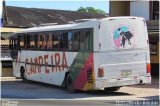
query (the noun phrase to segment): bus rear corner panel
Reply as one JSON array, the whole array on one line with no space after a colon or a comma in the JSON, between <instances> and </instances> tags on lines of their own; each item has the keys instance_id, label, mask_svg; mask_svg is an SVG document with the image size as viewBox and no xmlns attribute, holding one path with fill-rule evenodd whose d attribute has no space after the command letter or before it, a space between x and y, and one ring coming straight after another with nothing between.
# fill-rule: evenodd
<instances>
[{"instance_id":1,"label":"bus rear corner panel","mask_svg":"<svg viewBox=\"0 0 160 106\"><path fill-rule=\"evenodd\" d=\"M120 78L105 80L107 79L96 80L95 82L96 88L94 89L102 89L102 90L106 88L122 87L125 86L133 85L146 84L151 84L151 77L149 76L138 76L136 77L124 78Z\"/></svg>"}]
</instances>

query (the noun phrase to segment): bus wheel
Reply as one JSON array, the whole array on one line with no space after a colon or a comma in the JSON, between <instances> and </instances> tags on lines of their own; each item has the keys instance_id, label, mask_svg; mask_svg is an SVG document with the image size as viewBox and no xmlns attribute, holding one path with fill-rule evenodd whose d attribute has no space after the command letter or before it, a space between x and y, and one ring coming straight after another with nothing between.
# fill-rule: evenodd
<instances>
[{"instance_id":1,"label":"bus wheel","mask_svg":"<svg viewBox=\"0 0 160 106\"><path fill-rule=\"evenodd\" d=\"M25 69L22 67L20 71L20 75L23 81L27 81L26 77L25 76Z\"/></svg>"},{"instance_id":2,"label":"bus wheel","mask_svg":"<svg viewBox=\"0 0 160 106\"><path fill-rule=\"evenodd\" d=\"M110 88L105 88L105 91L110 92L118 91L120 88L121 87L112 87Z\"/></svg>"},{"instance_id":3,"label":"bus wheel","mask_svg":"<svg viewBox=\"0 0 160 106\"><path fill-rule=\"evenodd\" d=\"M73 79L71 75L69 74L68 73L66 80L66 88L69 93L74 93L75 91L73 84Z\"/></svg>"}]
</instances>

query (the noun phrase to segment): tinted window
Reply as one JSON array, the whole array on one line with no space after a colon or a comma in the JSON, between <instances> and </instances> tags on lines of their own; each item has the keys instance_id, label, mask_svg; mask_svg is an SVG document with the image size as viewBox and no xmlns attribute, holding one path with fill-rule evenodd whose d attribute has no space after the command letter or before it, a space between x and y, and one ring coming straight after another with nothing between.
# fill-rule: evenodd
<instances>
[{"instance_id":1,"label":"tinted window","mask_svg":"<svg viewBox=\"0 0 160 106\"><path fill-rule=\"evenodd\" d=\"M34 34L30 34L30 48L33 49L35 48L35 43L36 45L35 39L35 35Z\"/></svg>"},{"instance_id":2,"label":"tinted window","mask_svg":"<svg viewBox=\"0 0 160 106\"><path fill-rule=\"evenodd\" d=\"M52 32L49 32L46 37L47 37L47 48L48 50L52 49L52 44L53 46L52 42L53 44L52 39L53 41L52 35L53 37Z\"/></svg>"},{"instance_id":3,"label":"tinted window","mask_svg":"<svg viewBox=\"0 0 160 106\"><path fill-rule=\"evenodd\" d=\"M23 34L20 34L19 37L19 46L21 49L25 48L25 39L23 38L25 38Z\"/></svg>"},{"instance_id":4,"label":"tinted window","mask_svg":"<svg viewBox=\"0 0 160 106\"><path fill-rule=\"evenodd\" d=\"M85 47L85 42L84 44L85 37L85 33L86 32L82 31L80 33L80 49L82 49L82 51Z\"/></svg>"},{"instance_id":5,"label":"tinted window","mask_svg":"<svg viewBox=\"0 0 160 106\"><path fill-rule=\"evenodd\" d=\"M26 41L26 45L27 43L26 48L29 49L30 47L30 34L27 34Z\"/></svg>"},{"instance_id":6,"label":"tinted window","mask_svg":"<svg viewBox=\"0 0 160 106\"><path fill-rule=\"evenodd\" d=\"M18 47L19 44L20 48L32 49L33 50L39 48L39 50L46 50L44 49L51 50L66 50L71 51L71 50L75 51L84 50L91 50L93 47L92 34L92 30L84 29L81 29L77 30L66 31L48 32L31 33L23 34L19 34L18 39L19 42L18 43L16 38L14 41L13 40L15 46L14 47L14 48Z\"/></svg>"},{"instance_id":7,"label":"tinted window","mask_svg":"<svg viewBox=\"0 0 160 106\"><path fill-rule=\"evenodd\" d=\"M67 43L67 48L68 50L72 50L72 48L73 44L72 46L73 40L73 33L72 32L68 32Z\"/></svg>"},{"instance_id":8,"label":"tinted window","mask_svg":"<svg viewBox=\"0 0 160 106\"><path fill-rule=\"evenodd\" d=\"M73 51L78 51L79 49L79 32L74 32L73 43Z\"/></svg>"},{"instance_id":9,"label":"tinted window","mask_svg":"<svg viewBox=\"0 0 160 106\"><path fill-rule=\"evenodd\" d=\"M54 33L53 36L53 49L57 50L58 48L59 43L58 40L58 33Z\"/></svg>"},{"instance_id":10,"label":"tinted window","mask_svg":"<svg viewBox=\"0 0 160 106\"><path fill-rule=\"evenodd\" d=\"M85 37L85 49L87 50L91 50L91 42L90 44L91 40L91 31L86 31L85 34L86 34Z\"/></svg>"},{"instance_id":11,"label":"tinted window","mask_svg":"<svg viewBox=\"0 0 160 106\"><path fill-rule=\"evenodd\" d=\"M46 33L43 33L42 36L42 49L46 49L47 48L46 39Z\"/></svg>"},{"instance_id":12,"label":"tinted window","mask_svg":"<svg viewBox=\"0 0 160 106\"><path fill-rule=\"evenodd\" d=\"M63 42L64 44L63 39L63 33L59 33L58 39L59 49L60 50L64 49L63 48Z\"/></svg>"},{"instance_id":13,"label":"tinted window","mask_svg":"<svg viewBox=\"0 0 160 106\"><path fill-rule=\"evenodd\" d=\"M42 34L40 34L42 33L38 34L37 45L40 50L42 47Z\"/></svg>"}]
</instances>

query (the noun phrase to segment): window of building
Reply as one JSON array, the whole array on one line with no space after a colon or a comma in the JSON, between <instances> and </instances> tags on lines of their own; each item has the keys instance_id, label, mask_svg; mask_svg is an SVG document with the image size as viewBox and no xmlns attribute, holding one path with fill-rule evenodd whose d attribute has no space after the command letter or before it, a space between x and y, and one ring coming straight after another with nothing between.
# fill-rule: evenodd
<instances>
[{"instance_id":1,"label":"window of building","mask_svg":"<svg viewBox=\"0 0 160 106\"><path fill-rule=\"evenodd\" d=\"M159 18L159 1L153 1L153 7L152 5L153 9L153 19L158 20Z\"/></svg>"},{"instance_id":2,"label":"window of building","mask_svg":"<svg viewBox=\"0 0 160 106\"><path fill-rule=\"evenodd\" d=\"M149 47L150 45L150 54L153 55L157 55L157 42L150 42Z\"/></svg>"}]
</instances>

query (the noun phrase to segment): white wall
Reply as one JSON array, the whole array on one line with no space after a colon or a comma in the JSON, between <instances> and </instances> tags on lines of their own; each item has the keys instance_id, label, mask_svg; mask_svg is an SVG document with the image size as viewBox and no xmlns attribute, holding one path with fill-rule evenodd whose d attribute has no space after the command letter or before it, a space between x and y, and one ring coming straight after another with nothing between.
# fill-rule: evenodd
<instances>
[{"instance_id":1,"label":"white wall","mask_svg":"<svg viewBox=\"0 0 160 106\"><path fill-rule=\"evenodd\" d=\"M149 20L149 1L131 1L130 4L130 16L139 16L143 17L147 20Z\"/></svg>"}]
</instances>

